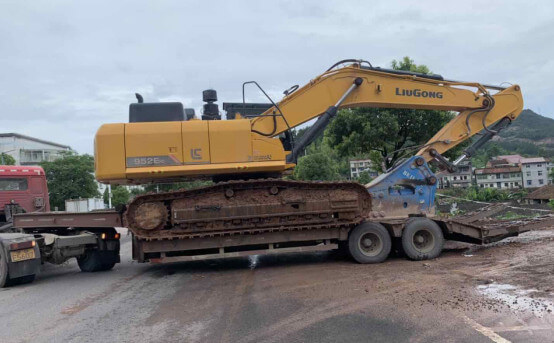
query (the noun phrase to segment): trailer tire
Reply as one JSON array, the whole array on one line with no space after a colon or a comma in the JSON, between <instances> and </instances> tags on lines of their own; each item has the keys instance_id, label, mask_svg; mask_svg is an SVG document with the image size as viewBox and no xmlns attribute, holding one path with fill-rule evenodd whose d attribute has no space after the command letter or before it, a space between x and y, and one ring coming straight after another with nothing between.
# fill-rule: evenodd
<instances>
[{"instance_id":1,"label":"trailer tire","mask_svg":"<svg viewBox=\"0 0 554 343\"><path fill-rule=\"evenodd\" d=\"M420 217L410 219L406 224L402 234L402 247L406 255L413 260L423 260L436 258L441 253L444 243L444 239L442 231L438 225L433 220L426 218Z\"/></svg>"},{"instance_id":2,"label":"trailer tire","mask_svg":"<svg viewBox=\"0 0 554 343\"><path fill-rule=\"evenodd\" d=\"M78 264L82 272L94 272L111 270L115 266L116 261L110 258L106 258L104 253L108 253L108 251L89 250L81 257L77 258Z\"/></svg>"},{"instance_id":3,"label":"trailer tire","mask_svg":"<svg viewBox=\"0 0 554 343\"><path fill-rule=\"evenodd\" d=\"M350 254L357 262L362 264L383 262L388 256L391 249L391 238L386 228L382 224L371 222L367 222L359 225L351 231L348 241L348 245Z\"/></svg>"},{"instance_id":4,"label":"trailer tire","mask_svg":"<svg viewBox=\"0 0 554 343\"><path fill-rule=\"evenodd\" d=\"M2 288L7 285L6 284L9 279L8 274L8 264L6 256L3 245L0 242L0 288Z\"/></svg>"}]
</instances>

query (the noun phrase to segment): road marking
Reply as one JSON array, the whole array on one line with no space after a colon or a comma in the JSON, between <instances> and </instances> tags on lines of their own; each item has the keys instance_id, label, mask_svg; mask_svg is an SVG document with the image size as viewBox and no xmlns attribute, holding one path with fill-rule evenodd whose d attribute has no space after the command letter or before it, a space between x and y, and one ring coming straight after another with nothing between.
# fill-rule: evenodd
<instances>
[{"instance_id":1,"label":"road marking","mask_svg":"<svg viewBox=\"0 0 554 343\"><path fill-rule=\"evenodd\" d=\"M485 336L492 340L493 342L498 343L510 343L512 342L506 339L505 339L496 333L490 328L481 325L470 318L464 315L461 315L461 318L474 329Z\"/></svg>"},{"instance_id":2,"label":"road marking","mask_svg":"<svg viewBox=\"0 0 554 343\"><path fill-rule=\"evenodd\" d=\"M548 326L526 326L520 325L522 326L504 327L498 327L492 328L490 329L496 332L501 332L520 331L528 331L549 330L553 330L553 328Z\"/></svg>"}]
</instances>

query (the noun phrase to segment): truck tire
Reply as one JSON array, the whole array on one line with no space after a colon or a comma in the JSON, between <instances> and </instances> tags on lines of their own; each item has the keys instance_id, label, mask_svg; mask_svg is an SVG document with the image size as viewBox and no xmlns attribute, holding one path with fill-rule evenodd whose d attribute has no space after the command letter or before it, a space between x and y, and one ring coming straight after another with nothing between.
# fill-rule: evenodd
<instances>
[{"instance_id":1,"label":"truck tire","mask_svg":"<svg viewBox=\"0 0 554 343\"><path fill-rule=\"evenodd\" d=\"M96 250L89 250L81 257L77 258L78 264L82 272L92 272L105 271L109 270L113 268L116 262L111 256L107 256L103 253L112 253Z\"/></svg>"},{"instance_id":2,"label":"truck tire","mask_svg":"<svg viewBox=\"0 0 554 343\"><path fill-rule=\"evenodd\" d=\"M348 241L348 246L350 254L357 262L362 264L383 262L389 255L391 248L391 238L386 228L379 223L367 222L359 225L351 231Z\"/></svg>"},{"instance_id":3,"label":"truck tire","mask_svg":"<svg viewBox=\"0 0 554 343\"><path fill-rule=\"evenodd\" d=\"M0 242L0 288L2 288L7 285L6 284L9 279L8 276L8 263L4 249L3 245Z\"/></svg>"},{"instance_id":4,"label":"truck tire","mask_svg":"<svg viewBox=\"0 0 554 343\"><path fill-rule=\"evenodd\" d=\"M402 247L406 255L413 260L423 260L436 258L441 253L444 243L444 239L442 231L436 222L427 218L419 217L421 218L411 218L406 224L402 234Z\"/></svg>"},{"instance_id":5,"label":"truck tire","mask_svg":"<svg viewBox=\"0 0 554 343\"><path fill-rule=\"evenodd\" d=\"M102 271L107 271L113 269L113 268L117 262L115 260L111 259L110 262L106 262L102 263Z\"/></svg>"}]
</instances>

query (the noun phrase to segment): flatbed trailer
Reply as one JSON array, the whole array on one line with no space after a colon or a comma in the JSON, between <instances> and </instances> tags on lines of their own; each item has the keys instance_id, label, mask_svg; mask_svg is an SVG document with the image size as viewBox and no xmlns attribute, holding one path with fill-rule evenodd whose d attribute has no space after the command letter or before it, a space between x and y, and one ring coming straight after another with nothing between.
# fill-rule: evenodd
<instances>
[{"instance_id":1,"label":"flatbed trailer","mask_svg":"<svg viewBox=\"0 0 554 343\"><path fill-rule=\"evenodd\" d=\"M500 211L502 206L493 206L480 212L458 217L415 217L369 219L353 227L342 227L322 229L288 229L252 230L247 232L225 233L211 233L206 235L194 234L187 238L159 240L155 239L139 239L133 236L133 259L139 262L164 263L203 260L275 253L321 251L345 248L352 243L353 233L360 228L378 225L385 228L390 241L400 241L406 228L412 223L418 222L427 224L434 223L440 229L443 239L478 244L486 244L518 235L535 227L554 224L554 219L552 215L534 218L515 220L492 220L488 217ZM436 257L442 249L442 242L437 242L438 253L432 243L420 244L420 249L409 257L416 260ZM377 257L374 262L380 262L382 259L377 250L372 255L370 242L369 257ZM384 244L388 237L372 237ZM390 248L382 250L388 255ZM416 234L413 239L418 239Z\"/></svg>"}]
</instances>

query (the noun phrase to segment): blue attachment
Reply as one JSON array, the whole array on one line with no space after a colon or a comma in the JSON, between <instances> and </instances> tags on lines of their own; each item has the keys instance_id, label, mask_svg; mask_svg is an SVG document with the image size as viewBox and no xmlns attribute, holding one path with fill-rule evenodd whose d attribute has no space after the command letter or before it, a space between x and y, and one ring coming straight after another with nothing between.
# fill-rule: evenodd
<instances>
[{"instance_id":1,"label":"blue attachment","mask_svg":"<svg viewBox=\"0 0 554 343\"><path fill-rule=\"evenodd\" d=\"M411 215L434 215L434 202L437 185L437 179L422 156L413 156L398 165L388 173L379 176L366 186L372 197L372 217L405 217Z\"/></svg>"}]
</instances>

